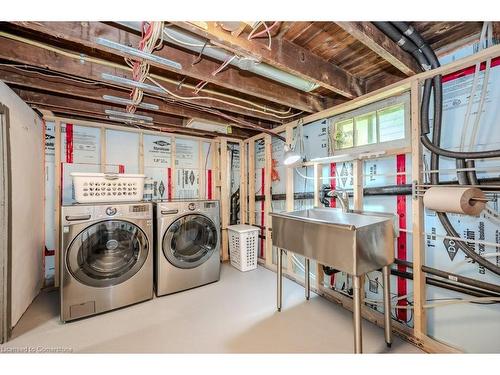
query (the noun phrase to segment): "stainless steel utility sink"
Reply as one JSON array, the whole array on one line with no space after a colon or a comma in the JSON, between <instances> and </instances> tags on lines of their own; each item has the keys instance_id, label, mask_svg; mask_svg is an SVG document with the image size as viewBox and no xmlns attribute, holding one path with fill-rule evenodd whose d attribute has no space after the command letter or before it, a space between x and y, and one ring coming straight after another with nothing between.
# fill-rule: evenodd
<instances>
[{"instance_id":1,"label":"stainless steel utility sink","mask_svg":"<svg viewBox=\"0 0 500 375\"><path fill-rule=\"evenodd\" d=\"M317 260L321 264L329 266L352 275L358 276L376 270L393 263L394 259L394 240L396 232L396 215L363 211L344 212L340 209L330 208L313 208L285 213L271 213L272 219L272 242L274 246Z\"/></svg>"},{"instance_id":2,"label":"stainless steel utility sink","mask_svg":"<svg viewBox=\"0 0 500 375\"><path fill-rule=\"evenodd\" d=\"M361 307L362 303L363 275L371 271L382 269L383 279L385 341L389 347L392 342L391 330L390 281L390 273L389 266L394 260L394 240L397 233L397 216L391 214L362 211L353 211L345 212L339 209L327 208L313 208L311 209L281 213L271 213L272 219L272 244L278 248L277 257L277 309L281 312L282 302L282 252L287 250L304 256L306 300L309 299L310 277L309 266L309 260L314 259L320 264L325 265L352 275L353 283L354 348L354 353L362 353Z\"/></svg>"}]
</instances>

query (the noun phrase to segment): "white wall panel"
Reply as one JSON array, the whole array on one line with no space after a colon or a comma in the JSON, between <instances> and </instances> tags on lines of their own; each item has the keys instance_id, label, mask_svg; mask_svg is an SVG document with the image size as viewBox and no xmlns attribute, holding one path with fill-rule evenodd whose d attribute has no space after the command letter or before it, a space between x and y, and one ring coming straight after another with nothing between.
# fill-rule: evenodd
<instances>
[{"instance_id":1,"label":"white wall panel","mask_svg":"<svg viewBox=\"0 0 500 375\"><path fill-rule=\"evenodd\" d=\"M500 352L500 319L500 305L459 304L447 307L439 307L428 311L428 329L431 336L469 352ZM500 277L474 263L466 262L466 255L456 245L454 241L434 236L444 235L445 231L433 211L425 210L425 232L432 235L426 237L426 264L431 267L438 268L469 277L499 285ZM477 115L480 93L484 76L484 70L480 73L472 107L468 130L465 134L466 144L473 143L472 150L500 149L500 109L498 105L500 101L500 62L498 58L493 61L485 103L479 122L477 142L471 142L472 128ZM442 147L450 149L459 150L466 112L473 79L472 71L464 71L461 75L449 78L444 84L444 105L442 135ZM481 240L500 244L500 233L498 221L485 216L484 211L479 218L453 214L449 215L450 221L462 238ZM494 170L478 172L478 178L500 177L500 164L498 159L476 161L476 168L490 167ZM427 287L427 298L431 300L445 298L471 298L468 296L434 287ZM499 248L469 243L477 253L486 253L499 252ZM447 158L440 158L440 169L456 168L455 161ZM457 180L456 172L443 171L440 175L440 181ZM472 47L468 47L447 58L452 60L458 57L462 57L472 52ZM498 213L498 198L487 204ZM500 257L488 259L500 266ZM425 165L429 166L429 157L427 153Z\"/></svg>"},{"instance_id":2,"label":"white wall panel","mask_svg":"<svg viewBox=\"0 0 500 375\"><path fill-rule=\"evenodd\" d=\"M133 174L139 173L139 134L134 132L119 131L107 129L106 132L106 172L122 173Z\"/></svg>"},{"instance_id":3,"label":"white wall panel","mask_svg":"<svg viewBox=\"0 0 500 375\"><path fill-rule=\"evenodd\" d=\"M55 122L46 122L45 127L45 247L50 252L54 252L56 248L56 236L57 234L55 209L56 205L55 188ZM50 279L54 277L55 271L55 255L48 256L46 253L44 262L45 264L45 280Z\"/></svg>"},{"instance_id":4,"label":"white wall panel","mask_svg":"<svg viewBox=\"0 0 500 375\"><path fill-rule=\"evenodd\" d=\"M170 178L172 174L172 147L171 143L172 141L170 137L160 135L144 134L143 137L144 164L144 172L146 179L145 199L164 199L173 198L169 194L172 182Z\"/></svg>"},{"instance_id":5,"label":"white wall panel","mask_svg":"<svg viewBox=\"0 0 500 375\"><path fill-rule=\"evenodd\" d=\"M44 232L44 127L43 123L32 109L25 103L4 83L0 81L0 102L9 108L11 177L11 219L12 261L11 300L11 322L14 326L39 292L44 280L43 259L43 253L45 245Z\"/></svg>"},{"instance_id":6,"label":"white wall panel","mask_svg":"<svg viewBox=\"0 0 500 375\"><path fill-rule=\"evenodd\" d=\"M100 164L100 129L96 128L71 124L61 124L61 162L67 163L88 164Z\"/></svg>"},{"instance_id":7,"label":"white wall panel","mask_svg":"<svg viewBox=\"0 0 500 375\"><path fill-rule=\"evenodd\" d=\"M199 142L194 140L188 139L176 138L175 182L175 197L183 199L186 198L195 198L199 197L200 174L199 157Z\"/></svg>"}]
</instances>

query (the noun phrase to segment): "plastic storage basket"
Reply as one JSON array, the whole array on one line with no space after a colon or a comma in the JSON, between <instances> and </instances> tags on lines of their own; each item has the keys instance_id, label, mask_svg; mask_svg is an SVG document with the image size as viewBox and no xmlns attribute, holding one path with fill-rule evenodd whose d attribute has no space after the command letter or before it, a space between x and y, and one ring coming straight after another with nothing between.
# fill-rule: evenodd
<instances>
[{"instance_id":1,"label":"plastic storage basket","mask_svg":"<svg viewBox=\"0 0 500 375\"><path fill-rule=\"evenodd\" d=\"M249 271L257 268L257 257L258 237L259 229L253 226L240 224L242 225L236 225L228 226L230 257L231 263L233 266L241 271Z\"/></svg>"},{"instance_id":2,"label":"plastic storage basket","mask_svg":"<svg viewBox=\"0 0 500 375\"><path fill-rule=\"evenodd\" d=\"M143 197L145 175L139 174L123 174L85 173L75 172L70 174L73 178L74 198L78 203L104 202L127 201L141 201Z\"/></svg>"}]
</instances>

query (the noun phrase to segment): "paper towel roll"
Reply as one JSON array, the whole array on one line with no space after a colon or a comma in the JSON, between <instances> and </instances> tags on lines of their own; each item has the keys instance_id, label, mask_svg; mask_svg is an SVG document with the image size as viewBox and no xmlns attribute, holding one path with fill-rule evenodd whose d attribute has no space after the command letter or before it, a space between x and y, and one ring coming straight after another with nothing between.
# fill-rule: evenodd
<instances>
[{"instance_id":1,"label":"paper towel roll","mask_svg":"<svg viewBox=\"0 0 500 375\"><path fill-rule=\"evenodd\" d=\"M478 216L485 207L485 202L471 200L471 198L475 198L486 199L482 189L465 187L461 188L445 187L431 187L424 193L423 202L425 207L438 212L444 212L455 213Z\"/></svg>"}]
</instances>

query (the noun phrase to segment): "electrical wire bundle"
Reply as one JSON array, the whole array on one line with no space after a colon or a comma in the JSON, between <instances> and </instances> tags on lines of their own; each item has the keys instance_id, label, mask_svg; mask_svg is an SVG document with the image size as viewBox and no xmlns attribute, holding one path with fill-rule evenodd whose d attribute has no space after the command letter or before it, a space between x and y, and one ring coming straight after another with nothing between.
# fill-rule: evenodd
<instances>
[{"instance_id":1,"label":"electrical wire bundle","mask_svg":"<svg viewBox=\"0 0 500 375\"><path fill-rule=\"evenodd\" d=\"M438 172L430 174L430 184L439 186L439 157L446 157L455 159L458 166L466 166L470 168L474 168L475 159L500 158L500 150L474 151L453 151L441 148L440 144L441 138L442 115L443 107L442 103L443 99L442 76L437 75L424 81L420 118L420 138L423 145L430 151L431 156L430 169ZM374 22L375 26L383 32L404 50L412 55L424 70L439 68L440 64L433 50L413 27L404 22ZM457 246L470 258L477 263L495 274L500 276L500 267L487 260L476 252L470 245L463 241L456 241ZM461 237L451 223L446 213L437 211L437 216L449 237ZM459 184L468 185L479 185L474 169L464 174L457 171ZM428 136L430 132L430 101L433 94L434 106L432 140ZM486 92L487 76L485 73L483 85L482 103ZM487 32L483 28L482 36ZM491 60L486 65L491 66ZM477 134L477 124L476 129L473 134ZM469 149L473 146L471 142Z\"/></svg>"},{"instance_id":2,"label":"electrical wire bundle","mask_svg":"<svg viewBox=\"0 0 500 375\"><path fill-rule=\"evenodd\" d=\"M275 26L279 24L279 22L275 21L272 25L268 27L265 21L260 21L255 26L249 34L247 38L249 40L260 37L266 34L268 38L268 42L267 49L271 50L272 42L272 38L271 31ZM257 33L256 32L261 25L265 26L263 30Z\"/></svg>"},{"instance_id":3,"label":"electrical wire bundle","mask_svg":"<svg viewBox=\"0 0 500 375\"><path fill-rule=\"evenodd\" d=\"M155 50L159 48L163 45L163 33L164 23L152 21L153 22L143 22L141 30L142 34L139 44L139 50L150 54ZM133 80L142 83L148 78L150 64L143 60L134 60L127 58L125 58L126 63L132 68L132 76ZM139 88L133 88L130 97L134 104L128 105L127 108L127 112L134 113L138 104L143 100L143 90Z\"/></svg>"}]
</instances>

